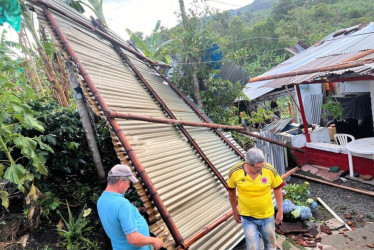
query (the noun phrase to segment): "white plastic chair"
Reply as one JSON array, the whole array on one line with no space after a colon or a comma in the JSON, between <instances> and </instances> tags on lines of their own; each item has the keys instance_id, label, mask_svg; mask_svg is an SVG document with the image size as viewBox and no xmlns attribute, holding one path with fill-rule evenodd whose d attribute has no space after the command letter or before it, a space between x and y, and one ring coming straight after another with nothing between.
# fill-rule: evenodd
<instances>
[{"instance_id":1,"label":"white plastic chair","mask_svg":"<svg viewBox=\"0 0 374 250\"><path fill-rule=\"evenodd\" d=\"M349 142L348 139L349 138L350 138L352 142L353 141L355 140L354 136L353 136L349 134L335 134L334 137L336 143L341 145L344 146Z\"/></svg>"}]
</instances>

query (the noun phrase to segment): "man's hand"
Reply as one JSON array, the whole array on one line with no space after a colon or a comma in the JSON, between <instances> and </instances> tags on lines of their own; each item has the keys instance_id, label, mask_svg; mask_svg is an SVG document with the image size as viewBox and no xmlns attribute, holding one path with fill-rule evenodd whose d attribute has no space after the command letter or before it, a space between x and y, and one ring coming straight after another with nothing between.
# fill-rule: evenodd
<instances>
[{"instance_id":1,"label":"man's hand","mask_svg":"<svg viewBox=\"0 0 374 250\"><path fill-rule=\"evenodd\" d=\"M242 223L241 220L241 218L237 211L233 211L233 216L236 222L238 223Z\"/></svg>"},{"instance_id":2,"label":"man's hand","mask_svg":"<svg viewBox=\"0 0 374 250\"><path fill-rule=\"evenodd\" d=\"M157 238L152 238L154 239L154 243L152 245L153 248L156 249L156 250L161 248L162 246L163 248L163 241L161 239Z\"/></svg>"},{"instance_id":3,"label":"man's hand","mask_svg":"<svg viewBox=\"0 0 374 250\"><path fill-rule=\"evenodd\" d=\"M276 215L275 222L277 225L281 223L283 219L283 211L278 211Z\"/></svg>"},{"instance_id":4,"label":"man's hand","mask_svg":"<svg viewBox=\"0 0 374 250\"><path fill-rule=\"evenodd\" d=\"M230 203L232 208L234 218L237 223L241 223L241 218L238 212L237 206L237 202L236 191L235 189L229 189L228 191Z\"/></svg>"}]
</instances>

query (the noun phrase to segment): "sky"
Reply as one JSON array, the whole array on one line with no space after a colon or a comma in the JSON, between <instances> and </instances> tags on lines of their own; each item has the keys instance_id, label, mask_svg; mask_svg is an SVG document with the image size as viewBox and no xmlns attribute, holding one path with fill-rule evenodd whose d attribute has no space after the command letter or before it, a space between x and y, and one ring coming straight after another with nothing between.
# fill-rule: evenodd
<instances>
[{"instance_id":1,"label":"sky","mask_svg":"<svg viewBox=\"0 0 374 250\"><path fill-rule=\"evenodd\" d=\"M127 28L134 32L142 31L144 35L150 35L158 20L161 20L161 25L167 28L173 28L178 22L178 18L176 12L179 11L179 0L104 0L103 9L105 18L110 29L111 29L119 35L128 40L128 36L125 30ZM253 2L253 0L208 0L207 3L209 7L221 10L237 9ZM186 11L193 1L191 0L184 0L184 3Z\"/></svg>"},{"instance_id":2,"label":"sky","mask_svg":"<svg viewBox=\"0 0 374 250\"><path fill-rule=\"evenodd\" d=\"M143 32L144 36L150 35L158 20L161 20L161 25L167 28L171 28L176 26L178 22L177 12L179 12L179 0L103 0L103 7L104 15L108 24L109 28L122 37L128 39L128 35L125 30L127 28L134 32ZM254 0L206 0L209 7L222 11L232 9L236 9L252 3ZM18 41L18 34L4 22L4 26L0 26L0 33L4 27L8 32L6 36L8 40L14 41ZM184 0L185 7L186 11L193 1L194 0ZM92 13L86 9L85 16L89 17Z\"/></svg>"}]
</instances>

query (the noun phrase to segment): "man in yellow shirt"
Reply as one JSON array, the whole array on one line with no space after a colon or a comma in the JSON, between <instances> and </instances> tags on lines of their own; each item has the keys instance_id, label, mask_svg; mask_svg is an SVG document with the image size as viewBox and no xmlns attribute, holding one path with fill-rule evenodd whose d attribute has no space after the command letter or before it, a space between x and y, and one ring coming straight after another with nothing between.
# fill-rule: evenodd
<instances>
[{"instance_id":1,"label":"man in yellow shirt","mask_svg":"<svg viewBox=\"0 0 374 250\"><path fill-rule=\"evenodd\" d=\"M282 188L285 184L273 166L265 162L264 154L260 149L252 148L246 152L245 161L237 164L230 169L228 181L229 191L229 197L233 212L234 219L238 223L242 223L246 241L247 250L260 250L260 244L259 233L262 237L264 242L264 249L276 249L275 240L275 226L274 222L278 225L283 219L283 203ZM272 199L271 189L273 189L274 196L278 207L278 211L274 221L274 209ZM239 209L236 207L238 202Z\"/></svg>"}]
</instances>

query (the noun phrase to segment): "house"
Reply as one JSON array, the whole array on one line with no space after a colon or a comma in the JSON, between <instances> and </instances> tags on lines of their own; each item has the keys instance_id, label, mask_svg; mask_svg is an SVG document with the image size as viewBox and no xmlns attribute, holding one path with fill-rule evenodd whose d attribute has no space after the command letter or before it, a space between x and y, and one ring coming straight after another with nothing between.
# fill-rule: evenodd
<instances>
[{"instance_id":1,"label":"house","mask_svg":"<svg viewBox=\"0 0 374 250\"><path fill-rule=\"evenodd\" d=\"M338 165L342 170L349 169L349 165L346 148L333 149L334 146L328 146L329 143L321 143L321 136L313 137L307 128L310 123L320 123L322 92L327 90L322 85L335 88L326 91L332 91L336 99L340 102L346 103L345 118L358 118L369 120L368 133L360 137L369 137L373 134L374 100L374 46L373 42L374 36L374 23L372 22L336 31L326 37L312 46L302 51L264 74L249 80L249 87L253 84L254 88L272 89L295 86L298 102L305 130L302 143L297 146L306 150L306 154L295 153L296 157L300 164L309 163L329 167ZM374 175L374 166L373 155L357 155L352 158L357 173ZM357 109L352 111L348 107L357 107L357 99L361 101L366 98L365 105L359 105L363 110L358 113ZM322 141L327 138L324 134Z\"/></svg>"}]
</instances>

